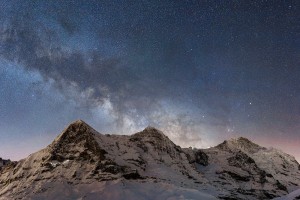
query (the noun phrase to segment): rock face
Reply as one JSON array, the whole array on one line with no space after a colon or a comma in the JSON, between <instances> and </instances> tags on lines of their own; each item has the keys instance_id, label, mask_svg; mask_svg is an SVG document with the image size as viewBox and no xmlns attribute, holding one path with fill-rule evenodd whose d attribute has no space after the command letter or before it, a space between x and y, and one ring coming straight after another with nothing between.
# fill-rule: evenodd
<instances>
[{"instance_id":1,"label":"rock face","mask_svg":"<svg viewBox=\"0 0 300 200\"><path fill-rule=\"evenodd\" d=\"M2 168L0 172L0 199L97 199L101 198L106 199L214 199L270 199L274 197L282 196L295 189L300 183L299 165L294 158L275 149L267 149L259 146L244 138L230 140L210 149L183 149L175 144L160 131L152 127L148 127L142 131L130 136L124 135L104 135L99 133L82 121L78 120L69 125L50 145L43 149L18 162L11 163Z\"/></svg>"},{"instance_id":2,"label":"rock face","mask_svg":"<svg viewBox=\"0 0 300 200\"><path fill-rule=\"evenodd\" d=\"M2 159L0 156L0 168L1 168L6 165L10 163L12 162L8 159L9 160Z\"/></svg>"},{"instance_id":3,"label":"rock face","mask_svg":"<svg viewBox=\"0 0 300 200\"><path fill-rule=\"evenodd\" d=\"M234 198L235 199L270 199L275 197L282 196L300 187L300 176L299 165L295 158L278 150L265 148L253 143L245 138L227 140L213 148L201 150L208 156L208 165L204 167L198 165L197 167L214 186L230 192L230 195L219 196L219 198L224 199Z\"/></svg>"}]
</instances>

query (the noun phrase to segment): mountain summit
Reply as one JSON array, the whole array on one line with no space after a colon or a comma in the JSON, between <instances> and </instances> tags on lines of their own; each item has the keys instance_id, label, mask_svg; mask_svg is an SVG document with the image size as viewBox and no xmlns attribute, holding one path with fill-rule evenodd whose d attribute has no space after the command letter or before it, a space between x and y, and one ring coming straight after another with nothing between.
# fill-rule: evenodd
<instances>
[{"instance_id":1,"label":"mountain summit","mask_svg":"<svg viewBox=\"0 0 300 200\"><path fill-rule=\"evenodd\" d=\"M132 135L105 135L99 133L82 120L77 120L69 125L50 145L20 161L4 166L0 169L0 199L100 199L181 199L269 199L285 195L300 186L300 167L296 160L291 156L275 149L268 149L260 146L245 138L231 139L209 149L200 149L182 148L173 143L164 133L153 127L148 127L141 131Z\"/></svg>"},{"instance_id":2,"label":"mountain summit","mask_svg":"<svg viewBox=\"0 0 300 200\"><path fill-rule=\"evenodd\" d=\"M222 143L216 146L218 148L222 150L233 151L244 151L250 153L254 153L260 150L265 150L266 148L260 146L254 143L248 139L243 137L240 137L235 139L235 138L228 140L226 140Z\"/></svg>"},{"instance_id":3,"label":"mountain summit","mask_svg":"<svg viewBox=\"0 0 300 200\"><path fill-rule=\"evenodd\" d=\"M96 159L94 160L100 159L100 160L104 159L104 152L106 151L101 150L97 142L95 137L100 134L83 121L81 120L77 120L69 125L53 142L48 148L52 157L49 159L54 159L58 161L62 161L66 159L78 158L82 159L83 158Z\"/></svg>"},{"instance_id":4,"label":"mountain summit","mask_svg":"<svg viewBox=\"0 0 300 200\"><path fill-rule=\"evenodd\" d=\"M95 135L97 132L86 123L82 120L77 120L68 125L67 128L64 130L63 130L61 134L57 136L57 138L53 141L57 143L58 143L64 140L68 140L70 142L75 142L71 140L78 138L78 137Z\"/></svg>"}]
</instances>

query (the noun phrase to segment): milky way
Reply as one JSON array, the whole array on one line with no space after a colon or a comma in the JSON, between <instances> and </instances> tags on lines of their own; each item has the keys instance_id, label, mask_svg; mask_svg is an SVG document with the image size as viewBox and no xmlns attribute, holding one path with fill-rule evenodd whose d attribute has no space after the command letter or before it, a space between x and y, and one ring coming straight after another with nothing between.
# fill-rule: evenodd
<instances>
[{"instance_id":1,"label":"milky way","mask_svg":"<svg viewBox=\"0 0 300 200\"><path fill-rule=\"evenodd\" d=\"M228 138L244 136L261 145L278 147L300 159L300 155L296 148L300 143L299 133L300 127L300 42L299 38L300 20L299 1L134 1L2 1L0 4L0 132L1 136L0 157L19 159L45 146L70 122L77 119L83 119L102 133L131 134L150 125L161 129L176 143L186 147L190 146L204 148L215 145Z\"/></svg>"}]
</instances>

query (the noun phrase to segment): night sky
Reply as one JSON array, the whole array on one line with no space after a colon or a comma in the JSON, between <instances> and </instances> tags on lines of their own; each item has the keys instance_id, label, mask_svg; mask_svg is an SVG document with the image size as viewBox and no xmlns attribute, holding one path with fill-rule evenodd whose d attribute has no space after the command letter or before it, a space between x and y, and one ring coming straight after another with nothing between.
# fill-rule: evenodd
<instances>
[{"instance_id":1,"label":"night sky","mask_svg":"<svg viewBox=\"0 0 300 200\"><path fill-rule=\"evenodd\" d=\"M300 161L300 1L257 1L206 1L169 0L155 1L146 0L130 1L115 0L103 1L28 1L0 0L0 157L18 160L46 146L70 123L77 119L83 119L101 133L120 134L131 134L141 130L149 125L159 128L176 143L184 147L191 147L205 148L216 145L226 139L243 136L261 145L268 147L273 146L293 155Z\"/></svg>"}]
</instances>

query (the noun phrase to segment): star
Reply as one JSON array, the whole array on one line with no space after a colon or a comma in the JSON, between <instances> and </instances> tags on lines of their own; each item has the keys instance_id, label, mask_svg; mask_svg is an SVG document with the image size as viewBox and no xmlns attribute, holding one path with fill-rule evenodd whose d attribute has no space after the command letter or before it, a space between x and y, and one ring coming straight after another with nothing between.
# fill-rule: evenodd
<instances>
[{"instance_id":1,"label":"star","mask_svg":"<svg viewBox=\"0 0 300 200\"><path fill-rule=\"evenodd\" d=\"M0 105L1 139L10 139L7 145L13 146L19 139L20 134L32 142L35 134L41 132L51 138L55 132L59 132L61 127L78 118L82 118L103 132L130 133L143 129L145 124L150 124L164 130L170 130L176 127L176 131L165 132L173 139L180 138L200 137L206 140L225 139L221 133L233 130L246 137L250 133L259 139L262 135L281 142L282 137L277 130L286 130L286 136L296 140L300 120L300 85L300 70L298 64L299 49L296 44L298 40L299 11L294 0L288 3L254 0L250 4L244 1L204 1L200 4L195 1L159 1L155 3L140 1L131 2L112 0L106 3L95 1L67 1L43 3L39 1L28 1L21 8L17 1L3 1L0 14ZM23 123L34 128L38 123L40 129L24 128ZM186 144L195 145L190 141L181 141ZM32 149L32 143L28 141L28 149ZM277 147L289 150L285 145ZM242 12L246 6L248 12ZM5 149L0 147L0 153Z\"/></svg>"}]
</instances>

